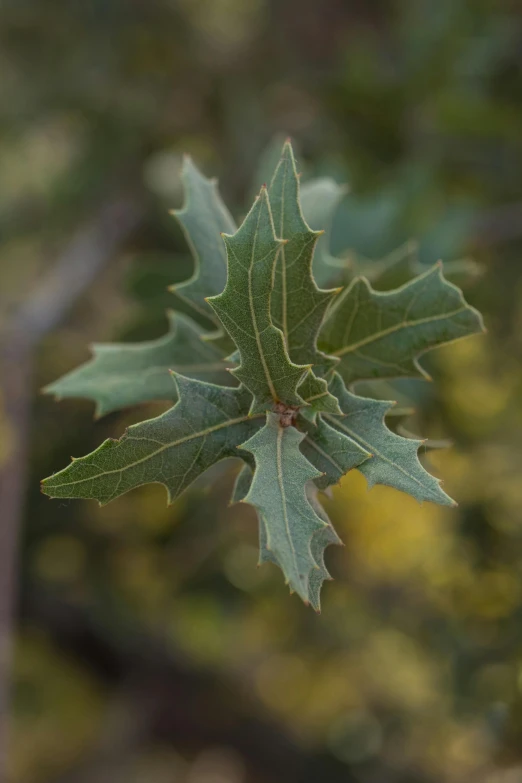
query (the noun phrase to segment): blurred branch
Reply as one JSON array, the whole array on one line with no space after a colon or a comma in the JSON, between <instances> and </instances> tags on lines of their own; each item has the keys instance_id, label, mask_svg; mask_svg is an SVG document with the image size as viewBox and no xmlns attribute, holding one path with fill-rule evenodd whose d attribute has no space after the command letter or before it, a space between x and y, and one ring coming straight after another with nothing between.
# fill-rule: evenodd
<instances>
[{"instance_id":1,"label":"blurred branch","mask_svg":"<svg viewBox=\"0 0 522 783\"><path fill-rule=\"evenodd\" d=\"M9 428L13 434L13 444L0 473L0 505L2 522L0 526L0 773L4 769L7 743L6 732L9 698L9 677L12 616L15 598L15 579L18 537L22 517L27 475L27 444L30 427L31 405L31 382L34 349L45 335L58 325L73 305L139 224L143 214L143 208L137 201L127 197L119 197L105 203L94 217L77 232L47 275L36 287L13 317L4 332L0 353L0 391Z\"/></svg>"}]
</instances>

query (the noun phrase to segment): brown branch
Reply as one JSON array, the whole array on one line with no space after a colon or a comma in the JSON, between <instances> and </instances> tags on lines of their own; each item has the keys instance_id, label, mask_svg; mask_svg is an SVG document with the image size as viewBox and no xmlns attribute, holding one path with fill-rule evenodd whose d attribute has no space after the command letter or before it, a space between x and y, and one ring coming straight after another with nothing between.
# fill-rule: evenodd
<instances>
[{"instance_id":1,"label":"brown branch","mask_svg":"<svg viewBox=\"0 0 522 783\"><path fill-rule=\"evenodd\" d=\"M12 618L16 591L17 544L23 511L27 476L27 457L31 412L31 381L34 349L42 338L60 323L70 309L141 221L144 208L136 201L124 196L105 203L95 217L77 232L46 277L18 310L4 331L0 354L0 395L12 441L11 449L0 471L0 779L6 766L7 732L7 719L9 708L11 641Z\"/></svg>"}]
</instances>

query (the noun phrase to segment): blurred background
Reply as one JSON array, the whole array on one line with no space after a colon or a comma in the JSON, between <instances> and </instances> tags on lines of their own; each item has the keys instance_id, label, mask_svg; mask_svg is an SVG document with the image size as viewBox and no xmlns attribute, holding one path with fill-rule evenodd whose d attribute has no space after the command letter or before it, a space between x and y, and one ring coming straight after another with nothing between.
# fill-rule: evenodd
<instances>
[{"instance_id":1,"label":"blurred background","mask_svg":"<svg viewBox=\"0 0 522 783\"><path fill-rule=\"evenodd\" d=\"M3 0L0 7L0 325L2 336L0 411L0 620L2 681L10 639L12 700L8 713L3 682L2 720L10 725L5 779L17 783L517 783L522 780L522 271L522 13L516 0L87 0ZM489 333L443 348L424 360L437 384L412 383L403 389L419 410L410 428L432 438L450 438L454 446L428 455L431 466L460 505L456 511L423 505L387 487L368 491L358 471L349 473L327 507L347 547L328 549L327 562L336 582L325 584L320 617L289 595L279 571L270 564L257 569L257 525L249 510L227 507L237 465L231 463L215 482L200 483L168 509L162 487L146 486L101 509L94 502L50 501L39 493L38 481L136 421L166 408L156 404L92 422L93 405L81 400L56 403L38 389L89 358L89 342L148 339L166 331L167 285L190 276L192 263L181 233L166 211L181 204L179 169L182 152L189 152L207 175L217 175L227 204L239 219L260 182L259 160L279 133L293 136L304 176L327 175L351 185L333 223L332 246L378 260L412 237L419 239L421 263L472 257L481 268L463 279L467 299L484 312ZM14 591L17 595L12 631L9 607Z\"/></svg>"}]
</instances>

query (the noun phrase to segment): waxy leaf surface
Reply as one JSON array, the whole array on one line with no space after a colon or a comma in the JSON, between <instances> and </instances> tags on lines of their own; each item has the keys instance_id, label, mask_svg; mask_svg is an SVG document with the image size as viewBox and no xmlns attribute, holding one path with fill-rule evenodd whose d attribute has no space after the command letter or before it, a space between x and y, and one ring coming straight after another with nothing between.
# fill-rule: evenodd
<instances>
[{"instance_id":1,"label":"waxy leaf surface","mask_svg":"<svg viewBox=\"0 0 522 783\"><path fill-rule=\"evenodd\" d=\"M272 408L274 403L279 401L287 405L299 405L304 402L296 390L308 367L296 365L289 359L282 331L273 325L270 314L270 300L275 262L282 243L276 237L266 188L262 188L260 195L236 234L224 237L228 256L228 276L225 290L218 296L212 297L209 302L239 350L240 366L231 371L254 395L252 413Z\"/></svg>"},{"instance_id":2,"label":"waxy leaf surface","mask_svg":"<svg viewBox=\"0 0 522 783\"><path fill-rule=\"evenodd\" d=\"M263 424L263 417L251 418L248 414L251 396L245 388L225 388L176 375L175 380L178 388L179 400L175 406L161 416L130 427L120 440L106 440L97 450L86 456L75 460L65 469L44 480L42 487L44 492L52 497L97 499L103 505L134 488L147 483L160 483L166 487L170 503L180 495L194 480L215 463L228 457L238 457L237 444L252 435Z\"/></svg>"},{"instance_id":3,"label":"waxy leaf surface","mask_svg":"<svg viewBox=\"0 0 522 783\"><path fill-rule=\"evenodd\" d=\"M183 300L204 317L215 320L215 316L206 302L207 297L220 292L225 285L227 274L227 264L226 253L221 237L221 233L234 233L236 226L234 221L219 194L216 181L208 179L201 174L189 156L185 156L182 170L182 178L185 194L185 202L182 209L171 211L181 225L194 259L194 272L190 279L182 283L172 286L171 291Z\"/></svg>"},{"instance_id":4,"label":"waxy leaf surface","mask_svg":"<svg viewBox=\"0 0 522 783\"><path fill-rule=\"evenodd\" d=\"M339 184L329 177L323 177L304 182L300 189L300 199L302 211L307 224L313 229L323 232L316 245L313 262L313 276L317 284L321 287L328 287L339 278L339 261L332 257L330 250L331 227L335 213L340 202L347 192L347 187Z\"/></svg>"},{"instance_id":5,"label":"waxy leaf surface","mask_svg":"<svg viewBox=\"0 0 522 783\"><path fill-rule=\"evenodd\" d=\"M373 457L371 449L358 442L338 428L333 427L331 423L336 417L332 416L329 423L319 416L316 426L301 420L300 425L304 430L306 435L300 447L307 458L323 475L316 478L315 483L320 489L324 489L339 482L343 475L353 468ZM340 418L340 423L344 420Z\"/></svg>"},{"instance_id":6,"label":"waxy leaf surface","mask_svg":"<svg viewBox=\"0 0 522 783\"><path fill-rule=\"evenodd\" d=\"M290 358L298 364L324 364L328 360L316 347L317 336L327 308L338 291L321 291L312 278L312 260L316 243L322 232L312 231L304 220L299 199L299 182L291 146L288 141L284 146L282 156L270 185L269 195L276 236L287 241L282 246L276 261L274 283L271 299L271 313L273 322L283 333Z\"/></svg>"},{"instance_id":7,"label":"waxy leaf surface","mask_svg":"<svg viewBox=\"0 0 522 783\"><path fill-rule=\"evenodd\" d=\"M321 607L320 602L320 593L324 581L332 579L326 567L324 557L326 547L333 545L342 545L342 541L335 531L324 510L321 505L317 496L317 487L310 483L307 492L309 502L326 524L325 527L318 531L312 536L311 549L312 555L318 567L311 572L308 588L308 599L312 607L319 613Z\"/></svg>"},{"instance_id":8,"label":"waxy leaf surface","mask_svg":"<svg viewBox=\"0 0 522 783\"><path fill-rule=\"evenodd\" d=\"M169 371L172 370L189 377L221 385L233 385L233 380L227 370L220 350L201 339L202 329L189 318L169 312L169 333L160 339L130 344L102 344L93 346L93 359L46 387L45 391L54 394L58 399L76 397L88 398L96 401L96 415L100 416L125 407L153 400L176 400L176 388Z\"/></svg>"},{"instance_id":9,"label":"waxy leaf surface","mask_svg":"<svg viewBox=\"0 0 522 783\"><path fill-rule=\"evenodd\" d=\"M418 356L426 351L444 343L481 331L484 327L480 314L466 303L459 289L444 279L441 270L441 265L437 264L421 276L392 292L375 292L364 278L356 279L337 300L330 310L320 338L320 347L340 358L337 370L348 385L360 380L406 376L428 377L418 362Z\"/></svg>"},{"instance_id":10,"label":"waxy leaf surface","mask_svg":"<svg viewBox=\"0 0 522 783\"><path fill-rule=\"evenodd\" d=\"M327 381L322 378L317 378L310 369L298 388L299 395L307 402L307 406L301 409L302 415L310 421L315 422L317 417L318 412L326 412L334 414L339 414L341 413L337 399L333 396L329 390Z\"/></svg>"},{"instance_id":11,"label":"waxy leaf surface","mask_svg":"<svg viewBox=\"0 0 522 783\"><path fill-rule=\"evenodd\" d=\"M240 447L253 454L256 465L252 482L245 501L255 506L266 527L266 550L271 552L277 563L281 567L292 590L296 591L304 601L308 601L308 592L311 572L319 567L311 554L311 541L314 534L326 526L325 521L319 516L309 502L306 491L307 484L321 475L309 462L298 447L305 436L293 427L281 427L278 416L268 413L265 426Z\"/></svg>"},{"instance_id":12,"label":"waxy leaf surface","mask_svg":"<svg viewBox=\"0 0 522 783\"><path fill-rule=\"evenodd\" d=\"M358 468L365 476L370 487L376 484L384 484L408 493L420 502L427 500L444 505L456 505L441 488L439 481L425 470L418 459L418 450L422 445L422 441L402 437L390 431L386 425L384 418L394 403L363 398L348 391L339 375L335 374L331 384L332 391L338 399L344 417L325 416L329 425L358 444L372 454L372 458L360 464Z\"/></svg>"}]
</instances>

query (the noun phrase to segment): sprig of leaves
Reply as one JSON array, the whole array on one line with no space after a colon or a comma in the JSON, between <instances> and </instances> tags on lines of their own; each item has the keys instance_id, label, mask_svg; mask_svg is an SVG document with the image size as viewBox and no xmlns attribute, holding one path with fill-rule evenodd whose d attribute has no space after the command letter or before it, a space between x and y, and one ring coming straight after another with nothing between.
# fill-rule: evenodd
<instances>
[{"instance_id":1,"label":"sprig of leaves","mask_svg":"<svg viewBox=\"0 0 522 783\"><path fill-rule=\"evenodd\" d=\"M85 396L96 401L98 415L129 405L153 399L170 399L176 404L161 416L130 427L120 440L110 440L43 482L43 491L54 497L94 498L103 504L144 483L162 483L171 502L214 463L232 457L244 460L232 497L252 505L258 513L260 533L260 562L273 562L281 568L291 589L319 611L321 585L329 576L324 559L325 547L339 542L317 495L335 484L351 469L361 470L370 485L384 484L408 493L418 500L453 505L438 481L423 468L417 456L421 441L390 431L385 420L393 403L354 394L348 387L363 381L379 382L396 377L426 377L418 356L439 345L483 330L481 316L466 303L459 289L444 278L440 264L410 280L413 267L404 254L373 267L370 277L384 288L397 272L405 284L393 291L374 290L366 277L353 277L343 293L319 288L312 272L325 285L343 268L331 256L317 221L329 222L343 190L330 180L311 181L304 188L304 215L294 155L290 143L286 141L268 190L264 186L238 230L219 196L216 183L205 178L188 158L184 164L185 207L174 213L183 226L196 264L191 280L174 287L175 298L184 312L193 312L194 319L175 313L169 314L170 332L159 340L124 346L95 346L93 360L46 388L60 397ZM208 332L194 321L208 324Z\"/></svg>"}]
</instances>

